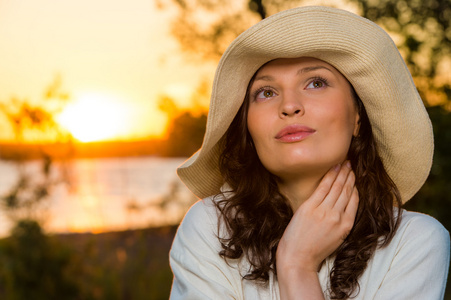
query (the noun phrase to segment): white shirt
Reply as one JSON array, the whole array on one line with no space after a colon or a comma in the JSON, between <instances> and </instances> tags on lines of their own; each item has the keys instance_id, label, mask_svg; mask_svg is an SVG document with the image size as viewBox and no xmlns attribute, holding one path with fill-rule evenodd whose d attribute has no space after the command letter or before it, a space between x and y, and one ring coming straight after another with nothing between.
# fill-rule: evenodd
<instances>
[{"instance_id":1,"label":"white shirt","mask_svg":"<svg viewBox=\"0 0 451 300\"><path fill-rule=\"evenodd\" d=\"M450 255L450 237L448 231L432 217L422 214L403 210L402 221L394 237L388 246L377 250L359 280L360 289L356 299L394 299L398 300L407 299L443 299L448 271ZM269 283L265 285L241 278L248 272L248 262L243 259L225 261L218 253L222 250L218 237L218 213L211 197L197 202L191 207L179 227L170 252L170 263L174 276L170 299L280 299L277 278L271 272ZM329 258L319 271L319 279L326 298L330 271L334 262Z\"/></svg>"}]
</instances>

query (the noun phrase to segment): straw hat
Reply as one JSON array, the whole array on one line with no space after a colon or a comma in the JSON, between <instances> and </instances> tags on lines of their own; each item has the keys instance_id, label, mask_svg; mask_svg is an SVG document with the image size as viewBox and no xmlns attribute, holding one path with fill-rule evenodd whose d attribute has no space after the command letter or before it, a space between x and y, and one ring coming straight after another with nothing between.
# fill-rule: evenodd
<instances>
[{"instance_id":1,"label":"straw hat","mask_svg":"<svg viewBox=\"0 0 451 300\"><path fill-rule=\"evenodd\" d=\"M193 193L202 198L219 193L221 187L224 183L219 171L218 160L220 152L218 142L227 130L243 101L248 83L255 72L265 63L276 58L293 58L305 56L317 58L331 64L343 74L353 86L363 103L368 114L381 158L386 170L399 189L403 202L407 201L418 191L425 181L431 168L433 152L433 136L431 122L409 72L397 48L387 33L373 22L349 12L333 8L312 6L292 9L275 14L251 27L235 39L224 53L216 70L206 131L202 148L177 169L179 177Z\"/></svg>"}]
</instances>

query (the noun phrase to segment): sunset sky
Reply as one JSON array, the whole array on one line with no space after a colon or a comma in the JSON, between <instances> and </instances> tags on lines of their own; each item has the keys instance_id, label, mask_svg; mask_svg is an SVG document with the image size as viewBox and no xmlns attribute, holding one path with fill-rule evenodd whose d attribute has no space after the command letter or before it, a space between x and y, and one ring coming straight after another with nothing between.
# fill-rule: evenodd
<instances>
[{"instance_id":1,"label":"sunset sky","mask_svg":"<svg viewBox=\"0 0 451 300\"><path fill-rule=\"evenodd\" d=\"M123 1L119 0L5 0L0 3L0 102L6 102L13 97L35 101L41 99L44 91L57 76L61 76L64 90L70 94L71 102L57 119L70 130L75 137L83 141L143 138L161 133L166 122L165 115L157 110L158 97L164 94L172 96L181 107L188 104L187 99L200 80L213 77L215 63L193 64L179 51L177 43L169 32L170 19L174 11L157 9L153 1L145 0ZM0 140L12 139L12 133L7 131L3 115L0 119Z\"/></svg>"}]
</instances>

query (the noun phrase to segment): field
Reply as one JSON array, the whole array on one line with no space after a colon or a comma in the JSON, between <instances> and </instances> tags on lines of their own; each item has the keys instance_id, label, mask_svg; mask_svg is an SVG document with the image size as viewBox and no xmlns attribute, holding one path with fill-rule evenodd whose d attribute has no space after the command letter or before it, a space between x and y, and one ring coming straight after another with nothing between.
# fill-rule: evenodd
<instances>
[{"instance_id":1,"label":"field","mask_svg":"<svg viewBox=\"0 0 451 300\"><path fill-rule=\"evenodd\" d=\"M16 231L14 236L0 241L0 259L3 266L0 272L0 299L68 299L99 300L132 299L136 300L145 299L168 299L172 280L172 273L169 266L168 254L176 230L175 226L93 234L86 233L49 236L39 234L36 225L28 226L26 230ZM28 230L27 234L23 233Z\"/></svg>"}]
</instances>

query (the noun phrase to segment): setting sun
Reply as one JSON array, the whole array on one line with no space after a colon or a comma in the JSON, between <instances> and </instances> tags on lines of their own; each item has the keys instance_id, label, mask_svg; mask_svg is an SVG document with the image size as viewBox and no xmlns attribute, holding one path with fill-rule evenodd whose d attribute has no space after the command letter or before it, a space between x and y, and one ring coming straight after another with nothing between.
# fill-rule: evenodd
<instances>
[{"instance_id":1,"label":"setting sun","mask_svg":"<svg viewBox=\"0 0 451 300\"><path fill-rule=\"evenodd\" d=\"M81 97L76 101L67 105L63 112L57 118L58 122L69 131L77 139L82 142L87 142L109 140L123 137L127 132L130 122L130 110L125 103L121 102L114 98L98 94L89 94Z\"/></svg>"}]
</instances>

